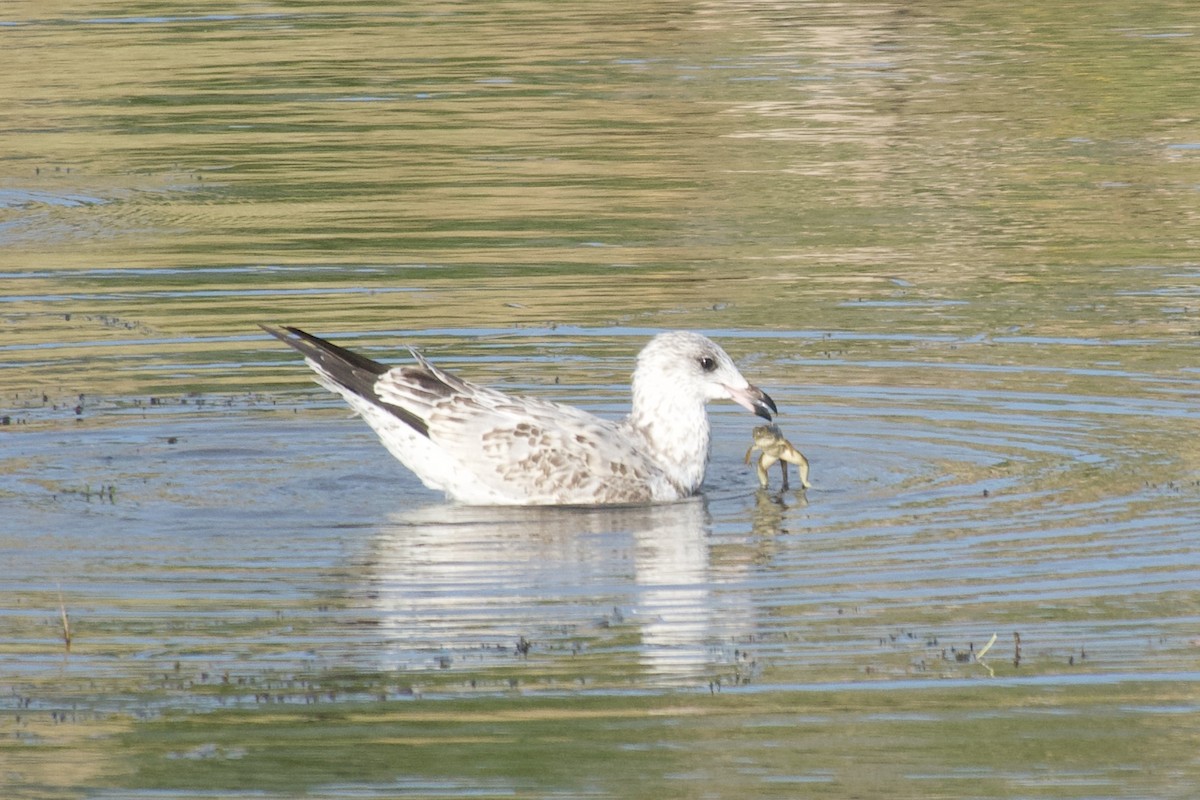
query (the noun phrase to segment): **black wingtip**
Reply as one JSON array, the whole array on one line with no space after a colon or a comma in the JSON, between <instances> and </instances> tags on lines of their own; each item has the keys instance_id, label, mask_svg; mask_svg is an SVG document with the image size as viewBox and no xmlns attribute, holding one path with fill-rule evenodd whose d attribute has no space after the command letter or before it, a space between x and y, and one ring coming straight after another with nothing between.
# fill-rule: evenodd
<instances>
[{"instance_id":1,"label":"black wingtip","mask_svg":"<svg viewBox=\"0 0 1200 800\"><path fill-rule=\"evenodd\" d=\"M375 391L375 385L379 377L390 370L388 366L292 326L276 326L259 323L260 328L297 350L327 378L357 395L385 409L422 435L429 437L428 423L407 409L383 401Z\"/></svg>"},{"instance_id":2,"label":"black wingtip","mask_svg":"<svg viewBox=\"0 0 1200 800\"><path fill-rule=\"evenodd\" d=\"M342 347L293 326L275 326L258 323L261 328L327 369L333 377L341 382L338 373L344 371L347 365L355 371L361 371L373 377L381 375L389 370L388 366ZM347 387L361 394L358 386L348 383L344 383Z\"/></svg>"},{"instance_id":3,"label":"black wingtip","mask_svg":"<svg viewBox=\"0 0 1200 800\"><path fill-rule=\"evenodd\" d=\"M266 332L279 339L286 342L288 339L290 329L282 328L279 326L263 323L257 323L260 328Z\"/></svg>"}]
</instances>

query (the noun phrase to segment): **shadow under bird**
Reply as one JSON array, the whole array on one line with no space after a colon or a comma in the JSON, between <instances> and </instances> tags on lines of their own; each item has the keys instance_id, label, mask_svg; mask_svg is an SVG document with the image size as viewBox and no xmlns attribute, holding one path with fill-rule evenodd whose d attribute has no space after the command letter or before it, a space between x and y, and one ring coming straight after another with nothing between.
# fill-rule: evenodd
<instances>
[{"instance_id":1,"label":"shadow under bird","mask_svg":"<svg viewBox=\"0 0 1200 800\"><path fill-rule=\"evenodd\" d=\"M410 348L416 364L390 367L294 327L260 326L302 354L321 385L338 394L372 427L389 451L431 489L439 490L460 503L478 505L583 505L677 501L695 495L701 487L709 457L710 431L705 405L710 400L729 399L769 421L778 410L769 396L744 378L722 347L698 333L679 331L656 334L640 352L632 379L632 412L619 422L601 418L579 409L534 397L510 395L469 382L437 367Z\"/></svg>"}]
</instances>

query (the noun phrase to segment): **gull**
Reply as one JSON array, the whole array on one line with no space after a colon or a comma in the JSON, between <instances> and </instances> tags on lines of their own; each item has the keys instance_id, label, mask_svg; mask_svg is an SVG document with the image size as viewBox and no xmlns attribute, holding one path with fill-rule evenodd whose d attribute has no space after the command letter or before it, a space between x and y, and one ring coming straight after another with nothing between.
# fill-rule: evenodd
<instances>
[{"instance_id":1,"label":"gull","mask_svg":"<svg viewBox=\"0 0 1200 800\"><path fill-rule=\"evenodd\" d=\"M342 396L376 433L388 450L428 487L466 505L588 505L674 502L693 496L700 490L709 456L710 430L705 405L710 400L729 399L769 421L778 408L764 391L748 383L722 348L701 334L683 331L656 334L639 354L632 378L632 409L624 419L615 422L566 405L534 397L510 395L462 379L433 365L415 349L409 348L417 364L390 367L294 327L259 326L301 353L320 385Z\"/></svg>"}]
</instances>

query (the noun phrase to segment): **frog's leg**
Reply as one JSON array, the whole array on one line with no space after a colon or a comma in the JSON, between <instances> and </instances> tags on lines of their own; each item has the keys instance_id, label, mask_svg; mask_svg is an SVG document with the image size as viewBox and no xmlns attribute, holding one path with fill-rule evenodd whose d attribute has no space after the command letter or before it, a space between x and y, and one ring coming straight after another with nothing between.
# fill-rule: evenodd
<instances>
[{"instance_id":1,"label":"frog's leg","mask_svg":"<svg viewBox=\"0 0 1200 800\"><path fill-rule=\"evenodd\" d=\"M769 487L768 470L771 465L775 463L776 459L764 452L757 462L757 473L761 488L765 489Z\"/></svg>"},{"instance_id":2,"label":"frog's leg","mask_svg":"<svg viewBox=\"0 0 1200 800\"><path fill-rule=\"evenodd\" d=\"M787 455L786 459L797 466L802 487L806 489L812 485L808 482L809 467L809 463L806 457L799 451L793 447Z\"/></svg>"}]
</instances>

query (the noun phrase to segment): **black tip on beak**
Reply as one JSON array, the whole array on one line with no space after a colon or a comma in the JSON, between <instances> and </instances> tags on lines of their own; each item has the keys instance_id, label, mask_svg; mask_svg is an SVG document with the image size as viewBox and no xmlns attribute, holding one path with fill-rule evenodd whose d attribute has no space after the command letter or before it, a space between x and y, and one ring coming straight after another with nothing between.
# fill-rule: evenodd
<instances>
[{"instance_id":1,"label":"black tip on beak","mask_svg":"<svg viewBox=\"0 0 1200 800\"><path fill-rule=\"evenodd\" d=\"M757 392L759 396L754 400L754 413L758 416L770 421L772 420L772 414L778 414L778 410L772 398L760 389Z\"/></svg>"},{"instance_id":2,"label":"black tip on beak","mask_svg":"<svg viewBox=\"0 0 1200 800\"><path fill-rule=\"evenodd\" d=\"M769 421L773 420L771 415L779 413L775 403L765 392L753 385L747 384L744 388L732 389L725 385L729 398L747 410Z\"/></svg>"}]
</instances>

